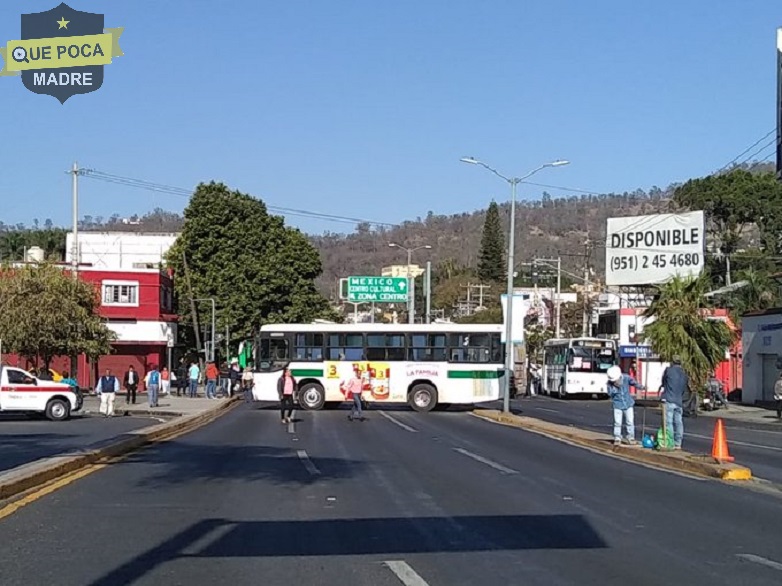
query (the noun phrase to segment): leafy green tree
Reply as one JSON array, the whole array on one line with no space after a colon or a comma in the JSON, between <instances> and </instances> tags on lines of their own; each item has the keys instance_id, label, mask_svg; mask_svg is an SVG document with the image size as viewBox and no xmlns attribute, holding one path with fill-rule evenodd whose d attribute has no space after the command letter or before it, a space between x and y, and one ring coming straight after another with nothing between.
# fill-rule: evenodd
<instances>
[{"instance_id":1,"label":"leafy green tree","mask_svg":"<svg viewBox=\"0 0 782 586\"><path fill-rule=\"evenodd\" d=\"M500 282L505 275L505 240L503 235L498 206L493 200L488 207L484 223L479 256L478 275L484 282Z\"/></svg>"},{"instance_id":2,"label":"leafy green tree","mask_svg":"<svg viewBox=\"0 0 782 586\"><path fill-rule=\"evenodd\" d=\"M709 234L723 254L730 255L737 251L750 230L755 225L759 231L761 244L767 254L776 255L780 250L780 228L782 228L782 184L777 182L773 173L754 173L741 169L735 169L727 173L690 180L675 189L673 199L678 206L694 210L704 210L707 217Z\"/></svg>"},{"instance_id":3,"label":"leafy green tree","mask_svg":"<svg viewBox=\"0 0 782 586\"><path fill-rule=\"evenodd\" d=\"M472 324L499 324L503 323L503 316L501 307L498 306L475 312L471 315L462 317L455 320L459 323Z\"/></svg>"},{"instance_id":4,"label":"leafy green tree","mask_svg":"<svg viewBox=\"0 0 782 586\"><path fill-rule=\"evenodd\" d=\"M652 323L645 326L643 336L663 360L670 361L675 354L682 358L682 366L689 375L692 389L701 389L709 375L724 358L726 351L734 341L735 335L725 322L708 318L706 310L708 309L707 300L704 295L710 289L707 276L686 279L675 277L660 287L650 306L644 313L644 317L655 319Z\"/></svg>"},{"instance_id":5,"label":"leafy green tree","mask_svg":"<svg viewBox=\"0 0 782 586\"><path fill-rule=\"evenodd\" d=\"M218 315L218 331L230 330L232 340L237 341L247 338L262 324L289 322L307 323L316 318L338 319L326 300L316 289L313 281L321 272L321 262L317 251L299 230L285 226L283 218L269 214L264 203L247 194L231 190L223 184L211 182L197 187L184 213L184 225L180 236L167 254L167 264L176 272L175 289L179 310L185 324L191 324L190 299L215 298ZM199 321L210 318L207 303L199 306Z\"/></svg>"},{"instance_id":6,"label":"leafy green tree","mask_svg":"<svg viewBox=\"0 0 782 586\"><path fill-rule=\"evenodd\" d=\"M545 342L554 337L554 332L551 328L547 328L538 323L531 323L526 329L525 336L525 340L527 355L533 360L541 358L543 349Z\"/></svg>"},{"instance_id":7,"label":"leafy green tree","mask_svg":"<svg viewBox=\"0 0 782 586\"><path fill-rule=\"evenodd\" d=\"M59 268L49 264L31 265L20 268L3 268L0 277L0 337L3 341L4 348L35 361L40 358L47 367L54 356L71 356L84 353L93 358L111 352L111 342L117 337L103 322L98 313L100 302L99 294L94 285L73 278Z\"/></svg>"}]
</instances>

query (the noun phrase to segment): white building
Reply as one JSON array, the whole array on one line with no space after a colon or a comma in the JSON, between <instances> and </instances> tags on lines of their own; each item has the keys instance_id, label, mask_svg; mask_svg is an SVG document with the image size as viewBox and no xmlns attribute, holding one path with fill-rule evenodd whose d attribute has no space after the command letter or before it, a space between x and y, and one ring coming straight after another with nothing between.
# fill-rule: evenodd
<instances>
[{"instance_id":1,"label":"white building","mask_svg":"<svg viewBox=\"0 0 782 586\"><path fill-rule=\"evenodd\" d=\"M97 268L111 270L150 268L158 268L164 264L164 257L179 235L175 233L106 232L79 232L78 236L79 252L79 263ZM66 263L72 262L73 244L73 234L68 232L66 243Z\"/></svg>"},{"instance_id":2,"label":"white building","mask_svg":"<svg viewBox=\"0 0 782 586\"><path fill-rule=\"evenodd\" d=\"M772 401L774 393L774 385L782 370L782 307L759 312L755 312L742 317L742 338L743 372L742 402L748 404Z\"/></svg>"}]
</instances>

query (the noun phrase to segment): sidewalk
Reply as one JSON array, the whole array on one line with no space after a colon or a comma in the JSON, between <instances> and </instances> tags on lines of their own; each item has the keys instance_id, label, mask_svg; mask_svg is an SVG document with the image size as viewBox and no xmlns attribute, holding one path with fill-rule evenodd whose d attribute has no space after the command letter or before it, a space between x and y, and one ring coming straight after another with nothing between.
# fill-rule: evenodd
<instances>
[{"instance_id":1,"label":"sidewalk","mask_svg":"<svg viewBox=\"0 0 782 586\"><path fill-rule=\"evenodd\" d=\"M126 404L125 392L117 393L114 406L115 416L152 415L158 415L162 417L171 417L186 416L201 413L229 399L225 398L209 399L202 397L192 398L167 395L159 397L157 408L150 408L146 393L137 395L137 404ZM79 414L92 415L99 415L100 398L96 395L92 394L84 397L84 405Z\"/></svg>"},{"instance_id":2,"label":"sidewalk","mask_svg":"<svg viewBox=\"0 0 782 586\"><path fill-rule=\"evenodd\" d=\"M699 411L698 415L701 417L720 418L727 420L732 420L761 425L768 425L777 428L782 432L782 421L776 417L776 411L761 407L730 403L727 409L723 408L713 411Z\"/></svg>"}]
</instances>

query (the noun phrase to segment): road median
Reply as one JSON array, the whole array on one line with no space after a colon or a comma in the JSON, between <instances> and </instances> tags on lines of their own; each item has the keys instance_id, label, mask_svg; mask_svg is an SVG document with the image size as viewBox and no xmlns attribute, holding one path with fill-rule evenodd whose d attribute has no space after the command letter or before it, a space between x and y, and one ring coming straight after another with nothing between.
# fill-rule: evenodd
<instances>
[{"instance_id":1,"label":"road median","mask_svg":"<svg viewBox=\"0 0 782 586\"><path fill-rule=\"evenodd\" d=\"M548 422L539 419L492 410L481 409L473 412L474 416L567 442L628 460L674 471L731 481L752 480L751 469L732 463L722 463L707 455L691 454L683 451L666 452L643 448L639 444L635 446L623 445L614 447L612 438L606 434Z\"/></svg>"},{"instance_id":2,"label":"road median","mask_svg":"<svg viewBox=\"0 0 782 586\"><path fill-rule=\"evenodd\" d=\"M89 447L85 449L45 458L11 469L0 474L0 501L16 496L66 475L104 460L121 456L149 444L166 440L172 436L191 431L214 420L237 402L240 397L233 397L200 412L186 415L177 414L176 419L123 434L98 446Z\"/></svg>"}]
</instances>

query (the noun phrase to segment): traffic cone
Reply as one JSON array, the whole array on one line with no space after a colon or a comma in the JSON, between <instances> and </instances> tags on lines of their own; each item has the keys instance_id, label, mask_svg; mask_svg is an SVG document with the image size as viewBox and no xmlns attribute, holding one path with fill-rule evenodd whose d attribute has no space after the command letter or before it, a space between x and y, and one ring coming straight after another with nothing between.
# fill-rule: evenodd
<instances>
[{"instance_id":1,"label":"traffic cone","mask_svg":"<svg viewBox=\"0 0 782 586\"><path fill-rule=\"evenodd\" d=\"M731 455L730 457L726 436L722 419L717 419L715 426L713 441L712 456L716 461L726 461L731 462L735 460Z\"/></svg>"}]
</instances>

